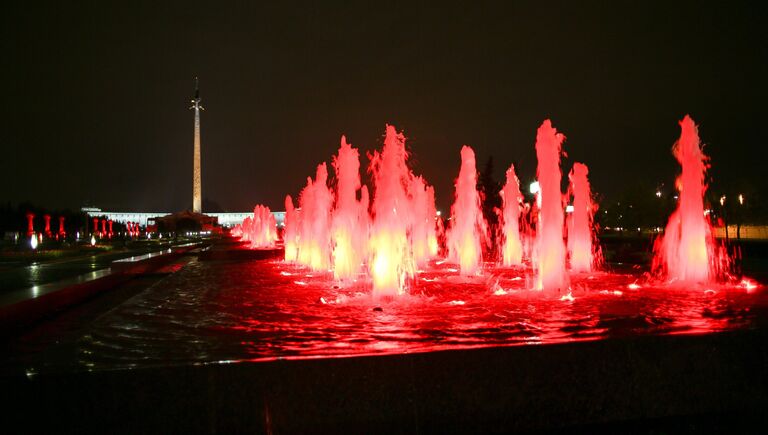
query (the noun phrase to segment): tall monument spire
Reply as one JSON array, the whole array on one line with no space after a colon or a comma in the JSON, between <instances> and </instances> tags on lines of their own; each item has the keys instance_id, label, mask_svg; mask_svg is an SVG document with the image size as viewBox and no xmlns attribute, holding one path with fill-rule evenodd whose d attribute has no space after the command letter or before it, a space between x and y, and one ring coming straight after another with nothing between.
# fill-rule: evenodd
<instances>
[{"instance_id":1,"label":"tall monument spire","mask_svg":"<svg viewBox=\"0 0 768 435\"><path fill-rule=\"evenodd\" d=\"M201 159L200 120L200 111L204 109L201 104L201 99L199 93L198 77L195 77L195 92L194 97L191 101L193 105L189 108L194 110L195 115L194 120L194 146L193 169L193 200L192 211L195 213L202 213L201 172Z\"/></svg>"}]
</instances>

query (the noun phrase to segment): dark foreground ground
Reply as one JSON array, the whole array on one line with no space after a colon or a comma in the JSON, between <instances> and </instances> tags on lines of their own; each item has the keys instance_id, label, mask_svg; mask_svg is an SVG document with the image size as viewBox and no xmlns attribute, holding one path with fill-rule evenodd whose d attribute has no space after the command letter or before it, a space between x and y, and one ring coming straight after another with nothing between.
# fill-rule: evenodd
<instances>
[{"instance_id":1,"label":"dark foreground ground","mask_svg":"<svg viewBox=\"0 0 768 435\"><path fill-rule=\"evenodd\" d=\"M768 324L757 322L753 329L714 334L627 337L588 342L463 350L382 356L153 367L129 370L30 373L6 369L0 376L4 432L153 433L623 433L653 434L674 433L766 433L768 416ZM50 348L78 334L79 327L164 277L161 272L135 279L28 331L25 342L45 343ZM13 360L19 345L11 340L3 345L3 361Z\"/></svg>"},{"instance_id":2,"label":"dark foreground ground","mask_svg":"<svg viewBox=\"0 0 768 435\"><path fill-rule=\"evenodd\" d=\"M408 355L193 366L4 378L0 387L6 397L4 411L16 427L26 431L63 430L74 432L135 433L242 433L568 433L579 430L594 433L764 433L768 417L768 355L765 329L713 335L649 337L570 344L439 352Z\"/></svg>"}]
</instances>

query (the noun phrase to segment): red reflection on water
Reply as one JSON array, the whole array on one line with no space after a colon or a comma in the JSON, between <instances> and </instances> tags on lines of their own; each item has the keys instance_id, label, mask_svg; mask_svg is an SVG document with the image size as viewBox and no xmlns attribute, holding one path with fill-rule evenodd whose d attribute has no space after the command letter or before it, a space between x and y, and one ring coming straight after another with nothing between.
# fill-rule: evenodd
<instances>
[{"instance_id":1,"label":"red reflection on water","mask_svg":"<svg viewBox=\"0 0 768 435\"><path fill-rule=\"evenodd\" d=\"M314 272L310 268L280 261L194 261L156 285L99 318L80 342L81 364L94 369L194 363L212 363L280 358L313 358L406 353L484 347L558 343L642 335L706 333L764 325L768 316L768 298L762 288L750 281L726 285L693 286L687 291L665 288L632 274L600 273L571 275L571 292L567 297L535 290L535 269L529 267L497 268L485 263L483 276L462 277L456 265L437 260L424 265L408 294L386 298L371 295L371 278L339 284L332 271Z\"/></svg>"},{"instance_id":2,"label":"red reflection on water","mask_svg":"<svg viewBox=\"0 0 768 435\"><path fill-rule=\"evenodd\" d=\"M755 319L752 310L755 306L767 307L765 295L760 291L747 292L743 285L698 287L686 292L640 283L635 275L598 273L573 276L571 298L535 291L535 275L530 269L485 267L493 272L482 276L464 277L452 264L433 262L421 271L410 295L384 300L370 296L370 282L357 282L340 288L330 273L318 273L280 262L254 263L241 269L236 279L248 284L218 292L215 308L230 319L227 325L217 325L217 333L236 339L243 346L235 352L242 358L340 356L416 352L479 347L556 343L646 334L695 334L749 327Z\"/></svg>"}]
</instances>

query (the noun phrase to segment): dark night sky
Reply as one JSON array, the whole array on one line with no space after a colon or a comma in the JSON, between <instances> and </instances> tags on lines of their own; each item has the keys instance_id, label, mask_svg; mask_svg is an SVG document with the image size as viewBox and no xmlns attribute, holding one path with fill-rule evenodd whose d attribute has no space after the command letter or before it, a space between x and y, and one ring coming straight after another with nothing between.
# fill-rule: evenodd
<instances>
[{"instance_id":1,"label":"dark night sky","mask_svg":"<svg viewBox=\"0 0 768 435\"><path fill-rule=\"evenodd\" d=\"M281 210L285 193L297 194L317 163L330 160L342 133L365 152L381 145L385 123L392 123L406 133L416 170L436 186L439 208L448 208L462 144L474 146L480 167L493 154L499 179L510 162L517 162L522 180L529 182L535 171L534 137L537 126L547 117L567 136L565 171L574 160L589 164L593 189L611 198L631 183L672 181L678 169L669 149L679 133L677 121L689 112L698 123L716 180L744 180L765 191L763 121L767 97L768 51L765 8L758 2L735 5L730 2L529 2L477 7L469 3L395 4L380 2L349 7L329 7L327 2L291 7L258 5L254 2L147 4L112 2L57 2L47 6L37 2L0 11L2 103L0 202L29 200L43 206L77 208L87 203L114 210L178 210L191 205L192 112L188 110L195 75L200 76L203 101L203 194L229 210L244 210L259 202Z\"/></svg>"}]
</instances>

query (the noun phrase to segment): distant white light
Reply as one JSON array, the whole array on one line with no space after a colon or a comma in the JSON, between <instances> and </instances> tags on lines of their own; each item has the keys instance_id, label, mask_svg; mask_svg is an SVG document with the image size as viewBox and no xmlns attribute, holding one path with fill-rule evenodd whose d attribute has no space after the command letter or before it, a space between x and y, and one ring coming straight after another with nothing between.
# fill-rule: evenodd
<instances>
[{"instance_id":1,"label":"distant white light","mask_svg":"<svg viewBox=\"0 0 768 435\"><path fill-rule=\"evenodd\" d=\"M568 213L572 213L574 210L574 209L573 205L567 205L565 210L567 214Z\"/></svg>"},{"instance_id":2,"label":"distant white light","mask_svg":"<svg viewBox=\"0 0 768 435\"><path fill-rule=\"evenodd\" d=\"M531 194L537 194L540 190L540 186L538 181L535 181L530 184L529 189Z\"/></svg>"},{"instance_id":3,"label":"distant white light","mask_svg":"<svg viewBox=\"0 0 768 435\"><path fill-rule=\"evenodd\" d=\"M744 204L744 196L741 194L738 195L738 200L741 206L742 205Z\"/></svg>"},{"instance_id":4,"label":"distant white light","mask_svg":"<svg viewBox=\"0 0 768 435\"><path fill-rule=\"evenodd\" d=\"M34 250L37 248L38 244L38 239L36 235L34 233L30 238L30 245L33 250Z\"/></svg>"},{"instance_id":5,"label":"distant white light","mask_svg":"<svg viewBox=\"0 0 768 435\"><path fill-rule=\"evenodd\" d=\"M436 211L436 216L439 216L437 217L441 216L441 211L439 210Z\"/></svg>"},{"instance_id":6,"label":"distant white light","mask_svg":"<svg viewBox=\"0 0 768 435\"><path fill-rule=\"evenodd\" d=\"M656 197L660 198L662 196L662 192L657 190L656 193Z\"/></svg>"},{"instance_id":7,"label":"distant white light","mask_svg":"<svg viewBox=\"0 0 768 435\"><path fill-rule=\"evenodd\" d=\"M92 235L91 240L91 246L95 246L96 242L96 240L95 235Z\"/></svg>"}]
</instances>

